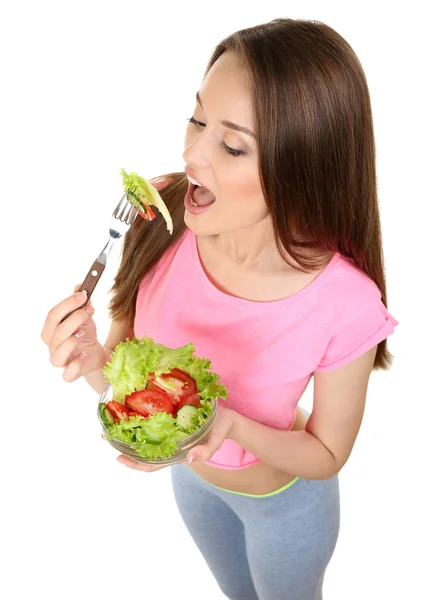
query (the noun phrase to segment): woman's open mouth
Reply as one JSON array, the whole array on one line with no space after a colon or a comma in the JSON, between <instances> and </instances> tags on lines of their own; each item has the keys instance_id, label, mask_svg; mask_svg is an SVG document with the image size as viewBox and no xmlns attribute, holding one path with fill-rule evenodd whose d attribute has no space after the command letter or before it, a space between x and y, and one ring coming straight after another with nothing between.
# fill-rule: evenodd
<instances>
[{"instance_id":1,"label":"woman's open mouth","mask_svg":"<svg viewBox=\"0 0 432 600\"><path fill-rule=\"evenodd\" d=\"M188 176L189 184L185 199L185 206L187 210L193 214L200 214L209 209L216 199L212 192Z\"/></svg>"}]
</instances>

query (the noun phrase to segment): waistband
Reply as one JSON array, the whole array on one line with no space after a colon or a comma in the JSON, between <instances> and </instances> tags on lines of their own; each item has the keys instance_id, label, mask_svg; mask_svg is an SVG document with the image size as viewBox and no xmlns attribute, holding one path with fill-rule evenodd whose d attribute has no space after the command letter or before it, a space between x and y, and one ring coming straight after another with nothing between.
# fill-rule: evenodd
<instances>
[{"instance_id":1,"label":"waistband","mask_svg":"<svg viewBox=\"0 0 432 600\"><path fill-rule=\"evenodd\" d=\"M187 465L185 465L189 470L206 484L212 487L228 493L238 495L255 498L263 498L272 496L276 495L290 487L299 480L299 476L295 478L287 484L276 490L272 492L264 494L253 494L236 491L220 487L213 484L209 482L194 471Z\"/></svg>"}]
</instances>

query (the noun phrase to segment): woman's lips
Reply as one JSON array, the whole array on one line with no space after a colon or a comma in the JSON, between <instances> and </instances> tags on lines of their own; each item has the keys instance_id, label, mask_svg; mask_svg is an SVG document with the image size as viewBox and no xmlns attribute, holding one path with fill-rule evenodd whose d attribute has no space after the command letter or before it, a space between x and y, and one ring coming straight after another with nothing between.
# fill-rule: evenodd
<instances>
[{"instance_id":1,"label":"woman's lips","mask_svg":"<svg viewBox=\"0 0 432 600\"><path fill-rule=\"evenodd\" d=\"M197 182L201 185L203 185L200 181L199 179L194 172L192 172L189 168L185 168L185 171L189 178L191 178Z\"/></svg>"},{"instance_id":2,"label":"woman's lips","mask_svg":"<svg viewBox=\"0 0 432 600\"><path fill-rule=\"evenodd\" d=\"M202 184L188 175L188 179L191 183L196 185L197 186L201 186Z\"/></svg>"}]
</instances>

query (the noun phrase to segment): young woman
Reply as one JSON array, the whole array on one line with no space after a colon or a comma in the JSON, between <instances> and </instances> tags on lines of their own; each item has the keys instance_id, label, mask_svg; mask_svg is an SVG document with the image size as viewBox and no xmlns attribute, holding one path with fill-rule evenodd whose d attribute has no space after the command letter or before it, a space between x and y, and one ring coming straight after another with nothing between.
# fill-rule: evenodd
<instances>
[{"instance_id":1,"label":"young woman","mask_svg":"<svg viewBox=\"0 0 432 600\"><path fill-rule=\"evenodd\" d=\"M331 28L320 22L282 19L234 33L217 46L207 68L186 133L184 157L186 173L173 173L155 182L174 219L174 236L168 236L161 218L150 224L139 218L126 236L121 265L113 286L110 307L111 329L104 345L98 342L91 303L61 322L68 312L86 302L83 293L73 294L49 311L41 337L50 349L52 365L65 368L64 379L72 382L82 375L99 394L107 386L101 370L116 345L127 337L147 335L172 348L192 341L198 355L209 357L229 392L208 442L190 451L186 462L171 468L175 497L182 517L225 595L232 600L315 600L321 598L323 578L337 540L339 525L338 473L349 458L361 423L371 370L390 368L391 358L385 342L397 323L387 310L376 179L373 125L368 87L360 62L347 42ZM311 377L314 385L313 412L308 416L297 405ZM155 470L123 456L118 459L130 468L146 471Z\"/></svg>"}]
</instances>

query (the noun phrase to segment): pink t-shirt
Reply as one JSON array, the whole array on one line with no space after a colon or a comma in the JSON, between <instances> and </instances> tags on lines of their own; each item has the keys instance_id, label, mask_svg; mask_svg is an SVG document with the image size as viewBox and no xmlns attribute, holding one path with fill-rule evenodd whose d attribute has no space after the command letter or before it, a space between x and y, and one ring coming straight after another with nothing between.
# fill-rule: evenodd
<instances>
[{"instance_id":1,"label":"pink t-shirt","mask_svg":"<svg viewBox=\"0 0 432 600\"><path fill-rule=\"evenodd\" d=\"M228 391L226 406L252 419L277 429L288 430L293 424L297 405L314 371L325 371L337 368L360 356L391 334L398 322L385 308L376 284L349 259L336 253L325 269L306 287L287 298L265 302L242 299L222 292L208 278L200 262L195 233L188 229L185 235L168 250L156 266L141 281L136 304L135 333L137 337L148 336L169 347L177 347L192 342L195 347L195 354L211 360L213 370L219 374ZM239 469L255 463L259 460L232 440L226 440L207 464L227 469Z\"/></svg>"}]
</instances>

